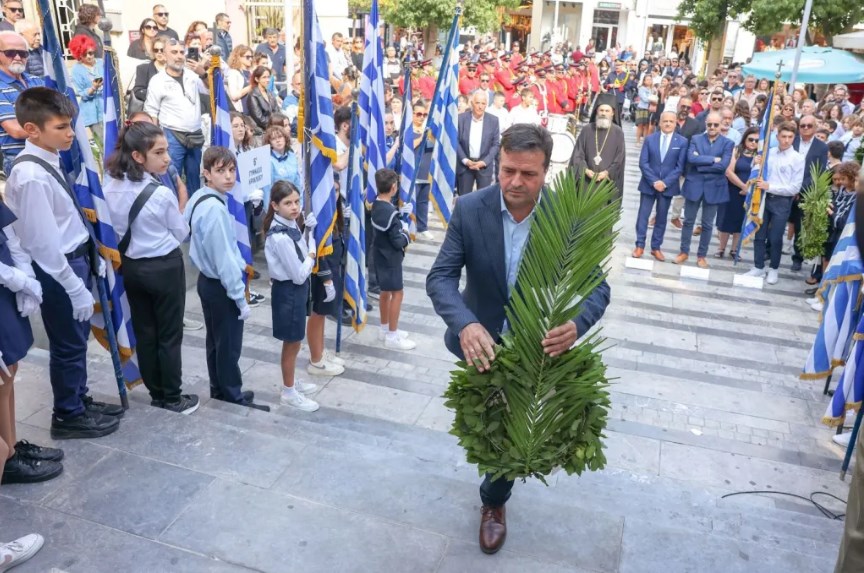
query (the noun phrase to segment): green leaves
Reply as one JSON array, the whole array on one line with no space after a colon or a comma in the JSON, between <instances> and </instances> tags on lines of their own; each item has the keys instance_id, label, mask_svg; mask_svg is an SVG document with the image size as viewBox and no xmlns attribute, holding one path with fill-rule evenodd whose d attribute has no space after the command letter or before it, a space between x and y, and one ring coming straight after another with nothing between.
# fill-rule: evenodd
<instances>
[{"instance_id":1,"label":"green leaves","mask_svg":"<svg viewBox=\"0 0 864 573\"><path fill-rule=\"evenodd\" d=\"M829 216L827 211L831 204L832 198L831 190L832 176L831 171L821 170L815 164L811 168L812 185L801 194L800 207L803 213L801 234L798 240L798 246L804 258L809 259L822 256L825 243L829 237Z\"/></svg>"},{"instance_id":2,"label":"green leaves","mask_svg":"<svg viewBox=\"0 0 864 573\"><path fill-rule=\"evenodd\" d=\"M601 469L605 464L601 440L609 405L607 372L598 352L604 340L595 333L581 338L577 346L555 359L544 354L541 343L547 331L578 316L582 302L605 277L603 270L616 238L612 230L618 218L619 204L611 201L616 189L611 182L591 183L577 182L571 173L562 173L538 204L516 283L506 315L511 329L503 337L490 372L482 375L473 367L460 362L445 393L446 405L457 412L451 434L457 436L469 462L477 464L480 472L510 479L535 477L541 480L559 466L569 473Z\"/></svg>"}]
</instances>

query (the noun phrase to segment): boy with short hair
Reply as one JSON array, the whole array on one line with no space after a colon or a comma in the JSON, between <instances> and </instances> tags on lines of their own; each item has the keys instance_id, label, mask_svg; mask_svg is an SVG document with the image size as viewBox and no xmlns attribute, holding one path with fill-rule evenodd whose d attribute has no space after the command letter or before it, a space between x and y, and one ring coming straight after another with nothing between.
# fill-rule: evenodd
<instances>
[{"instance_id":1,"label":"boy with short hair","mask_svg":"<svg viewBox=\"0 0 864 573\"><path fill-rule=\"evenodd\" d=\"M399 174L390 169L380 169L375 173L377 192L377 197L371 209L371 222L375 231L372 246L381 293L379 302L381 323L379 339L383 339L387 348L410 350L416 347L415 343L407 338L407 333L398 329L398 323L403 297L402 263L404 258L404 251L410 241L408 224L399 218L400 212L392 203L393 198L398 191ZM410 214L410 204L401 210L406 214Z\"/></svg>"},{"instance_id":2,"label":"boy with short hair","mask_svg":"<svg viewBox=\"0 0 864 573\"><path fill-rule=\"evenodd\" d=\"M94 273L104 277L104 260L95 261L96 251L92 230L60 166L59 150L69 150L75 138L72 119L76 111L74 105L65 95L46 87L35 87L22 92L15 103L16 118L28 136L24 148L15 161L6 185L6 202L19 219L13 225L22 247L32 259L35 276L43 288L42 318L49 341L49 374L54 397L54 409L51 425L51 435L53 439L92 438L107 435L117 430L123 407L94 401L88 394L86 353L94 302L91 292Z\"/></svg>"},{"instance_id":3,"label":"boy with short hair","mask_svg":"<svg viewBox=\"0 0 864 573\"><path fill-rule=\"evenodd\" d=\"M243 280L246 264L237 246L233 220L228 210L226 196L233 188L236 182L237 161L234 153L225 147L212 146L204 153L202 161L203 172L207 185L193 195L183 215L191 229L190 258L200 272L197 287L205 321L207 361L211 398L222 400L269 412L269 407L255 404L253 391L242 391L242 376L238 364L242 349L244 321L249 318L251 310L246 299L246 287Z\"/></svg>"}]
</instances>

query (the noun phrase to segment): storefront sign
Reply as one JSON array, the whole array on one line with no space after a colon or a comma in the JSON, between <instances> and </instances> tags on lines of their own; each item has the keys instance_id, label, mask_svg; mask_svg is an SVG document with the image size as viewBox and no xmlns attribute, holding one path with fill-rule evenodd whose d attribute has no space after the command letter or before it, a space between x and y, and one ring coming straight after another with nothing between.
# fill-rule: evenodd
<instances>
[{"instance_id":1,"label":"storefront sign","mask_svg":"<svg viewBox=\"0 0 864 573\"><path fill-rule=\"evenodd\" d=\"M609 9L620 10L622 5L616 2L598 2L597 7L600 9Z\"/></svg>"}]
</instances>

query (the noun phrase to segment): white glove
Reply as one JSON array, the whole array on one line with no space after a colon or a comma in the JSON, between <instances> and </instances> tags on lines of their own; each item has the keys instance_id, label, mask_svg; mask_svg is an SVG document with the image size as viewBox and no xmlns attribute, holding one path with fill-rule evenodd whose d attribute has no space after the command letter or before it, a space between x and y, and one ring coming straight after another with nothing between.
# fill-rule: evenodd
<instances>
[{"instance_id":1,"label":"white glove","mask_svg":"<svg viewBox=\"0 0 864 573\"><path fill-rule=\"evenodd\" d=\"M414 208L412 203L408 202L405 202L399 209L400 216L401 215L409 215L413 214Z\"/></svg>"},{"instance_id":2,"label":"white glove","mask_svg":"<svg viewBox=\"0 0 864 573\"><path fill-rule=\"evenodd\" d=\"M311 212L304 216L304 223L305 227L310 229L314 228L317 224L317 220L314 214Z\"/></svg>"},{"instance_id":3,"label":"white glove","mask_svg":"<svg viewBox=\"0 0 864 573\"><path fill-rule=\"evenodd\" d=\"M330 302L334 300L336 295L336 291L334 285L332 281L324 282L324 286L326 295L323 301L325 303Z\"/></svg>"},{"instance_id":4,"label":"white glove","mask_svg":"<svg viewBox=\"0 0 864 573\"><path fill-rule=\"evenodd\" d=\"M24 288L28 279L28 275L19 269L13 266L8 266L7 276L0 284L2 284L12 292L18 292Z\"/></svg>"},{"instance_id":5,"label":"white glove","mask_svg":"<svg viewBox=\"0 0 864 573\"><path fill-rule=\"evenodd\" d=\"M401 224L403 232L407 233L406 234L410 233L410 229L409 224L403 221L402 220Z\"/></svg>"},{"instance_id":6,"label":"white glove","mask_svg":"<svg viewBox=\"0 0 864 573\"><path fill-rule=\"evenodd\" d=\"M252 202L253 205L257 207L263 203L264 193L262 189L255 189L249 193L248 199Z\"/></svg>"},{"instance_id":7,"label":"white glove","mask_svg":"<svg viewBox=\"0 0 864 573\"><path fill-rule=\"evenodd\" d=\"M40 283L35 278L27 277L24 285L18 292L29 296L36 299L40 305L41 304L42 298L42 288Z\"/></svg>"},{"instance_id":8,"label":"white glove","mask_svg":"<svg viewBox=\"0 0 864 573\"><path fill-rule=\"evenodd\" d=\"M350 221L352 214L353 216L353 211L350 205L345 204L343 207L342 212L344 222L345 221Z\"/></svg>"},{"instance_id":9,"label":"white glove","mask_svg":"<svg viewBox=\"0 0 864 573\"><path fill-rule=\"evenodd\" d=\"M99 257L99 259L98 276L101 278L105 278L107 274L107 267L105 261L102 257Z\"/></svg>"},{"instance_id":10,"label":"white glove","mask_svg":"<svg viewBox=\"0 0 864 573\"><path fill-rule=\"evenodd\" d=\"M33 314L39 309L41 302L41 296L37 298L20 290L16 295L16 300L18 312L22 317L27 318Z\"/></svg>"},{"instance_id":11,"label":"white glove","mask_svg":"<svg viewBox=\"0 0 864 573\"><path fill-rule=\"evenodd\" d=\"M95 301L91 293L85 288L82 282L79 289L69 295L73 311L73 318L81 322L89 321L93 314Z\"/></svg>"},{"instance_id":12,"label":"white glove","mask_svg":"<svg viewBox=\"0 0 864 573\"><path fill-rule=\"evenodd\" d=\"M239 319L242 321L246 321L250 317L251 313L251 309L248 304L244 299L241 303L238 303L239 315Z\"/></svg>"}]
</instances>

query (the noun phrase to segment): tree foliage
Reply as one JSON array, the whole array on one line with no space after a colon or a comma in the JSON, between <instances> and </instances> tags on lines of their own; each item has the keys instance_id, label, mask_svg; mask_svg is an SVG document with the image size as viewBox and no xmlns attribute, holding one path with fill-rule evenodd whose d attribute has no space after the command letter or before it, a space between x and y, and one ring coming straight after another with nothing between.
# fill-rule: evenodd
<instances>
[{"instance_id":1,"label":"tree foliage","mask_svg":"<svg viewBox=\"0 0 864 573\"><path fill-rule=\"evenodd\" d=\"M456 4L455 0L379 0L379 6L384 20L388 23L399 27L419 30L431 27L447 30L452 22ZM495 31L500 24L498 8L514 8L519 6L519 0L468 0L464 4L462 27L475 27L481 32ZM368 13L372 0L349 0L349 12L354 13Z\"/></svg>"}]
</instances>

